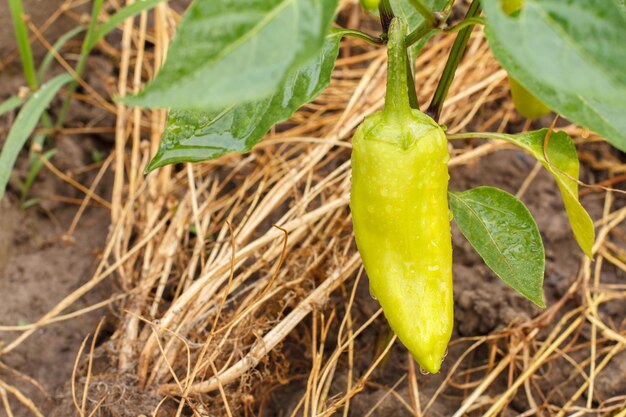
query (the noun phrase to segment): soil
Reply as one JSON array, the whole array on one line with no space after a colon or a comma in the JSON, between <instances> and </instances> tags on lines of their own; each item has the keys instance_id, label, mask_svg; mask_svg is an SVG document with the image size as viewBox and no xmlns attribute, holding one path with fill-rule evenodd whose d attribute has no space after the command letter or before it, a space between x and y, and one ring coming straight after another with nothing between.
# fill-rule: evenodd
<instances>
[{"instance_id":1,"label":"soil","mask_svg":"<svg viewBox=\"0 0 626 417\"><path fill-rule=\"evenodd\" d=\"M110 222L110 210L100 206L87 207L70 239L65 236L80 206L59 201L59 197L79 199L84 196L44 168L31 188L28 198L37 200L33 206L25 208L20 201L16 178L23 179L29 167L27 155L23 154L18 160L15 171L4 198L0 202L0 294L4 295L0 307L0 324L5 325L26 325L38 320L61 300L92 277L107 235ZM112 314L104 308L72 319L47 326L37 331L16 349L1 358L0 378L14 385L43 410L54 405L59 388L64 386L70 378L75 359L82 341L95 327L100 318ZM73 174L93 162L91 158L92 149L106 148L98 138L59 136L53 140L57 153L52 161L57 168L84 184L90 184L95 175L96 169L80 174ZM65 312L75 311L108 298L112 291L112 283L104 281ZM107 198L111 188L110 179L106 176L95 192ZM0 345L6 345L19 336L20 332L0 332ZM22 407L13 407L15 416L32 415ZM37 387L14 371L34 379L42 386ZM72 123L76 123L76 117L72 115ZM109 323L115 321L109 316Z\"/></svg>"},{"instance_id":2,"label":"soil","mask_svg":"<svg viewBox=\"0 0 626 417\"><path fill-rule=\"evenodd\" d=\"M1 202L0 232L1 252L0 267L0 292L3 296L3 301L0 305L0 315L3 325L16 325L32 323L40 318L67 295L89 279L92 275L107 233L109 218L108 209L94 208L86 212L79 228L74 235L75 243L68 246L61 240L75 214L77 207L66 205L47 212L36 208L21 210L12 197ZM54 324L39 330L15 350L2 358L3 364L32 378L40 383L45 392L41 391L25 380L8 371L0 372L0 378L14 384L40 406L53 404L57 389L69 380L76 355L82 340L93 330L96 323L108 311L100 310L67 321ZM91 305L106 298L111 291L110 286L104 285L87 295L72 307L72 311ZM9 343L21 333L0 333L0 343ZM14 410L16 416L31 415L22 408L17 406Z\"/></svg>"}]
</instances>

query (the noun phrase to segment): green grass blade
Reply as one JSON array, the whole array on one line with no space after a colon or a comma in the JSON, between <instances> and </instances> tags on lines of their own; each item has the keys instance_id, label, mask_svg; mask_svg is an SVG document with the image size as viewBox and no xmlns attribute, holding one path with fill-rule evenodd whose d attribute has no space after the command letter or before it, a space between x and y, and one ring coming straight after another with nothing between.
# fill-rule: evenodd
<instances>
[{"instance_id":1,"label":"green grass blade","mask_svg":"<svg viewBox=\"0 0 626 417\"><path fill-rule=\"evenodd\" d=\"M44 85L30 97L19 113L9 133L5 143L0 153L0 201L2 198L12 170L19 153L26 141L33 131L42 114L62 86L72 80L71 76L67 74L63 74L54 78Z\"/></svg>"},{"instance_id":2,"label":"green grass blade","mask_svg":"<svg viewBox=\"0 0 626 417\"><path fill-rule=\"evenodd\" d=\"M98 26L91 38L90 49L94 47L97 42L121 24L128 18L133 17L142 12L151 9L164 0L146 0L133 3L122 8L112 15L109 19Z\"/></svg>"},{"instance_id":3,"label":"green grass blade","mask_svg":"<svg viewBox=\"0 0 626 417\"><path fill-rule=\"evenodd\" d=\"M25 78L30 88L34 90L38 88L38 84L36 76L32 52L29 41L27 28L25 22L22 17L24 13L23 14L22 0L9 0L8 2L17 42Z\"/></svg>"},{"instance_id":4,"label":"green grass blade","mask_svg":"<svg viewBox=\"0 0 626 417\"><path fill-rule=\"evenodd\" d=\"M22 98L18 96L12 96L0 104L0 116L18 107L24 102L25 98Z\"/></svg>"},{"instance_id":5,"label":"green grass blade","mask_svg":"<svg viewBox=\"0 0 626 417\"><path fill-rule=\"evenodd\" d=\"M38 70L37 75L39 82L44 82L44 77L48 70L54 59L54 53L58 53L63 46L72 38L86 29L84 26L78 26L67 32L57 39L53 46L52 50L48 51L41 63Z\"/></svg>"},{"instance_id":6,"label":"green grass blade","mask_svg":"<svg viewBox=\"0 0 626 417\"><path fill-rule=\"evenodd\" d=\"M81 77L89 54L91 50L91 40L96 29L98 16L103 4L103 0L94 0L92 8L91 17L81 49L81 51L78 62L76 66L75 71L78 77ZM60 128L63 124L67 115L68 108L78 84L76 79L70 85L67 92L67 95L64 100L55 125Z\"/></svg>"}]
</instances>

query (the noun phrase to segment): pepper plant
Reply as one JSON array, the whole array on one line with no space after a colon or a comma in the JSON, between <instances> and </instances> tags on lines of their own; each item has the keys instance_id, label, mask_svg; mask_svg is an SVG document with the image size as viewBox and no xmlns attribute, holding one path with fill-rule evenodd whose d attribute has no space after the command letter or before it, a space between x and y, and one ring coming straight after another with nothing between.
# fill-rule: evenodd
<instances>
[{"instance_id":1,"label":"pepper plant","mask_svg":"<svg viewBox=\"0 0 626 417\"><path fill-rule=\"evenodd\" d=\"M521 113L532 118L551 110L570 120L595 131L620 150L626 151L626 53L626 7L619 0L473 0L463 20L451 21L454 0L362 0L362 5L380 17L381 36L372 36L351 28L338 28L333 23L338 0L194 0L180 25L163 68L141 93L122 99L131 105L169 109L168 121L158 151L147 168L147 172L168 164L209 160L231 152L246 152L259 142L273 125L290 117L298 107L316 98L329 83L342 36L353 36L388 49L388 82L384 110L367 117L354 135L352 160L353 178L351 205L356 242L370 280L372 293L379 301L392 328L425 371L438 372L453 329L451 222L452 217L461 231L489 267L506 283L539 307L543 307L542 289L545 261L544 249L539 231L528 209L515 196L491 186L459 191L448 190L447 139L487 138L511 142L537 159L554 178L561 193L574 236L583 252L591 258L594 239L594 225L578 199L579 160L570 136L550 128L517 134L482 132L447 135L437 123L447 93L474 26L483 25L493 54L510 76L514 100ZM456 37L432 101L421 112L413 81L413 61L426 41L439 31Z\"/></svg>"}]
</instances>

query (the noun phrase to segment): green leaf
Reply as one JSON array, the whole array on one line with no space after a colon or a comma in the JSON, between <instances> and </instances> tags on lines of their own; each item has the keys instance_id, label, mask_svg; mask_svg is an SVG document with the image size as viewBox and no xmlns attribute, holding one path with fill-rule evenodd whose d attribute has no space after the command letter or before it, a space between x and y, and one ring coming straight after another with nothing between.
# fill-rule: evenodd
<instances>
[{"instance_id":1,"label":"green leaf","mask_svg":"<svg viewBox=\"0 0 626 417\"><path fill-rule=\"evenodd\" d=\"M542 296L542 291L545 261L544 247L536 224L531 214L521 201L505 191L491 187L479 187L463 192L449 192L450 204L454 219L463 234L491 269L507 284L539 307L545 307Z\"/></svg>"},{"instance_id":2,"label":"green leaf","mask_svg":"<svg viewBox=\"0 0 626 417\"><path fill-rule=\"evenodd\" d=\"M626 39L626 12L613 0L526 0L520 13L514 17L507 16L501 9L498 0L482 0L487 19L486 32L492 51L502 66L523 86L554 110L569 119L601 134L608 141L621 150L626 151L626 72L626 49L623 44Z\"/></svg>"},{"instance_id":3,"label":"green leaf","mask_svg":"<svg viewBox=\"0 0 626 417\"><path fill-rule=\"evenodd\" d=\"M24 98L17 96L12 96L7 99L4 102L0 103L0 116L18 107L23 103L24 99Z\"/></svg>"},{"instance_id":4,"label":"green leaf","mask_svg":"<svg viewBox=\"0 0 626 417\"><path fill-rule=\"evenodd\" d=\"M299 106L316 98L328 85L338 52L340 36L328 35L322 53L306 65L288 76L278 92L269 98L241 105L232 106L217 112L203 112L187 110L174 110L170 112L158 152L147 168L147 172L164 165L181 162L196 162L216 158L226 153L248 151L260 140L275 123L288 119Z\"/></svg>"},{"instance_id":5,"label":"green leaf","mask_svg":"<svg viewBox=\"0 0 626 417\"><path fill-rule=\"evenodd\" d=\"M229 106L266 98L276 93L287 75L318 54L322 47L336 8L337 0L196 0L190 7L180 25L164 66L155 79L138 95L124 98L125 102L131 105L210 111L215 111Z\"/></svg>"},{"instance_id":6,"label":"green leaf","mask_svg":"<svg viewBox=\"0 0 626 417\"><path fill-rule=\"evenodd\" d=\"M579 245L585 254L590 258L592 257L592 248L595 238L595 232L593 222L588 214L578 199L578 191L579 163L575 147L570 137L564 132L552 132L548 140L547 154L548 160L544 157L544 145L549 129L540 130L516 135L493 133L479 133L478 136L508 141L524 149L537 159L553 176L560 190L572 230Z\"/></svg>"},{"instance_id":7,"label":"green leaf","mask_svg":"<svg viewBox=\"0 0 626 417\"><path fill-rule=\"evenodd\" d=\"M141 0L127 5L119 10L111 16L104 22L98 25L91 38L87 49L92 49L97 42L121 24L128 18L133 17L144 11L146 11L154 7L164 0Z\"/></svg>"},{"instance_id":8,"label":"green leaf","mask_svg":"<svg viewBox=\"0 0 626 417\"><path fill-rule=\"evenodd\" d=\"M52 79L41 87L37 92L33 93L21 110L16 118L0 153L0 201L2 198L12 170L18 155L23 146L35 127L39 119L60 88L73 79L69 74L63 74Z\"/></svg>"}]
</instances>

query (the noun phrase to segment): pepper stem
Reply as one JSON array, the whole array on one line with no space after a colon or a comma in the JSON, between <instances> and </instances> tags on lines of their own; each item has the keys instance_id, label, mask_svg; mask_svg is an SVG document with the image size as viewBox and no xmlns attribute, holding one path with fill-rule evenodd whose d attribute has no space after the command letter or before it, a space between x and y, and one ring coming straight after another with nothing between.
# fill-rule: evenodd
<instances>
[{"instance_id":1,"label":"pepper stem","mask_svg":"<svg viewBox=\"0 0 626 417\"><path fill-rule=\"evenodd\" d=\"M388 67L385 103L383 112L386 117L396 118L397 117L406 117L407 114L411 114L407 82L407 69L408 71L406 45L405 40L407 24L402 18L396 17L392 21L389 29L388 48Z\"/></svg>"}]
</instances>

